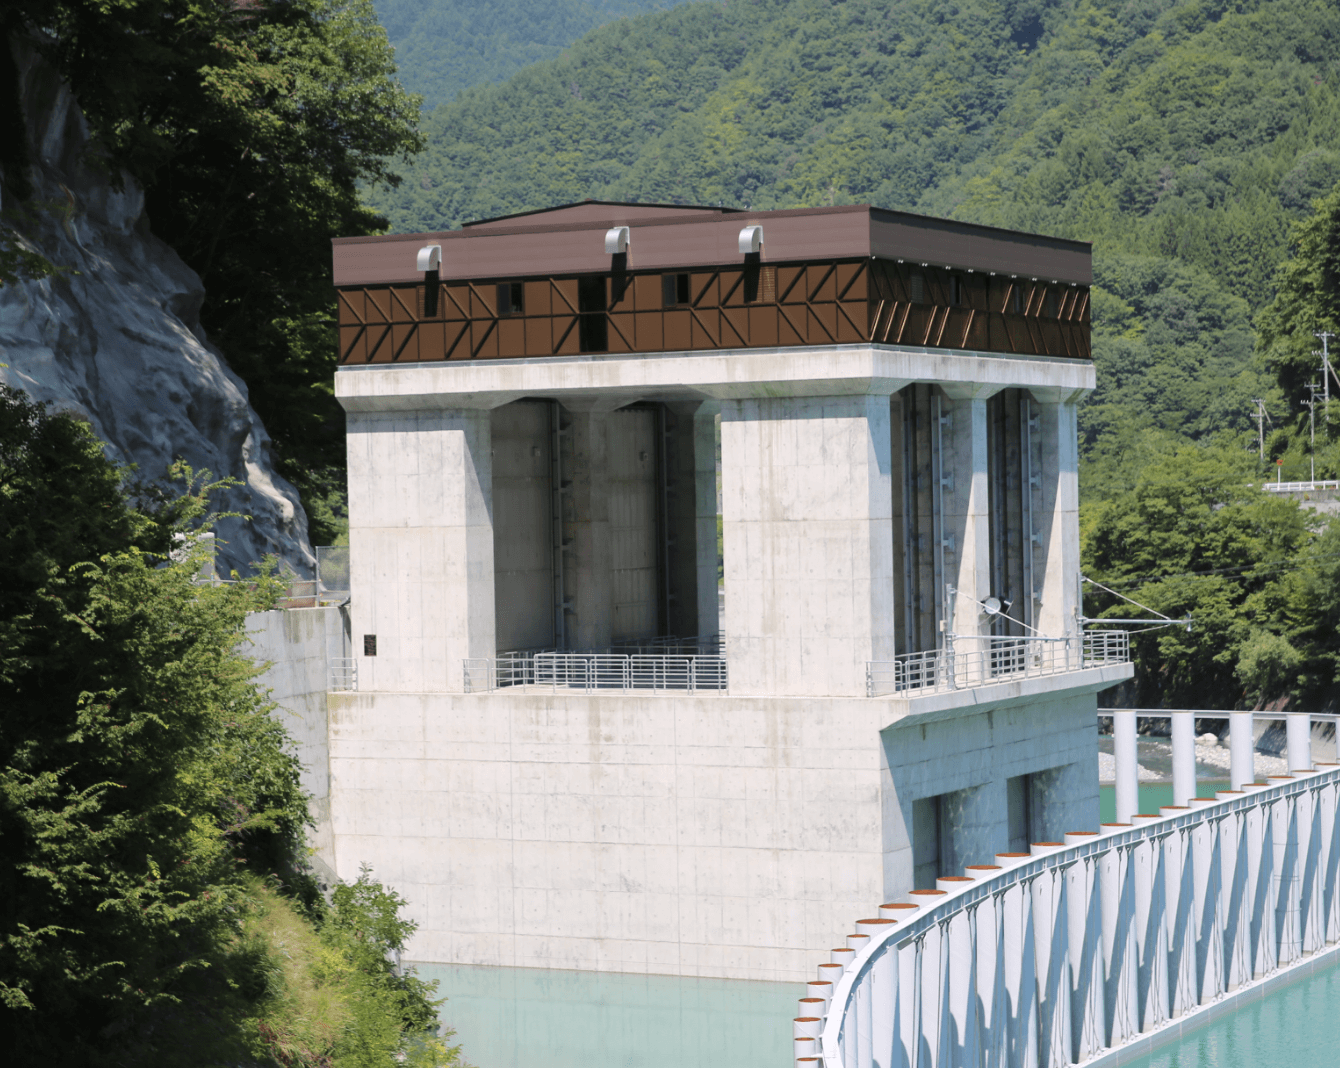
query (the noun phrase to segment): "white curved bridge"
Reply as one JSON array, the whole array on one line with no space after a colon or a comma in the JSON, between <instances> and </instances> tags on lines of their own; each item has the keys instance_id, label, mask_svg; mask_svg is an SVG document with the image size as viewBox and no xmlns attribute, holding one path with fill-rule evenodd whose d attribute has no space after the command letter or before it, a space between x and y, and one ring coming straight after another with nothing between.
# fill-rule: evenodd
<instances>
[{"instance_id":1,"label":"white curved bridge","mask_svg":"<svg viewBox=\"0 0 1340 1068\"><path fill-rule=\"evenodd\" d=\"M797 1064L812 1068L1045 1068L1075 1064L1116 1066L1142 1055L1207 1014L1228 1011L1291 971L1328 961L1340 951L1337 820L1340 765L1324 765L1160 811L1032 847L1030 855L1006 854L879 909L879 916L864 919L812 984L794 1025Z\"/></svg>"}]
</instances>

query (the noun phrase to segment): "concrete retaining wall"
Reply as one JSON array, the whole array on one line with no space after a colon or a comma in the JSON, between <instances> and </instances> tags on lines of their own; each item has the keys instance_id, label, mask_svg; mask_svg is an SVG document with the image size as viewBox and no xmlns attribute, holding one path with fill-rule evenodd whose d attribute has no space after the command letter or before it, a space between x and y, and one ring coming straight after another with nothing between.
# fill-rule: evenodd
<instances>
[{"instance_id":1,"label":"concrete retaining wall","mask_svg":"<svg viewBox=\"0 0 1340 1068\"><path fill-rule=\"evenodd\" d=\"M319 875L330 876L336 869L335 844L331 826L327 704L331 659L351 656L346 614L338 607L325 607L254 613L248 617L247 628L252 646L243 650L261 664L269 664L258 680L279 707L277 712L292 737L304 769L301 785L312 796L311 809L316 822L310 843L316 851L314 861Z\"/></svg>"}]
</instances>

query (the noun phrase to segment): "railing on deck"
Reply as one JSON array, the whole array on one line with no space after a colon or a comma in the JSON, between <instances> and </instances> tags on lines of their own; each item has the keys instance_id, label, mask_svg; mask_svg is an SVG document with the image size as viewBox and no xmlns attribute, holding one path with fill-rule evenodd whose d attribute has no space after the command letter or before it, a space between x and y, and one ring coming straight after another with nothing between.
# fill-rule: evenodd
<instances>
[{"instance_id":1,"label":"railing on deck","mask_svg":"<svg viewBox=\"0 0 1340 1068\"><path fill-rule=\"evenodd\" d=\"M358 662L356 658L331 658L329 663L330 667L330 685L332 691L358 691Z\"/></svg>"},{"instance_id":2,"label":"railing on deck","mask_svg":"<svg viewBox=\"0 0 1340 1068\"><path fill-rule=\"evenodd\" d=\"M726 658L718 654L686 655L646 653L566 653L542 651L502 654L495 658L471 658L463 661L465 692L487 692L516 686L547 687L552 691L571 690L590 692L649 691L662 692L725 691L728 687Z\"/></svg>"},{"instance_id":3,"label":"railing on deck","mask_svg":"<svg viewBox=\"0 0 1340 1068\"><path fill-rule=\"evenodd\" d=\"M1326 481L1268 482L1263 483L1262 487L1265 491L1281 493L1286 492L1307 492L1325 490L1340 490L1340 481L1328 480Z\"/></svg>"},{"instance_id":4,"label":"railing on deck","mask_svg":"<svg viewBox=\"0 0 1340 1068\"><path fill-rule=\"evenodd\" d=\"M1129 633L1117 630L1086 631L1082 636L1065 638L1039 637L953 636L943 648L898 656L890 661L868 661L866 669L866 696L876 697L908 692L932 693L1028 677L1053 675L1085 668L1129 661Z\"/></svg>"},{"instance_id":5,"label":"railing on deck","mask_svg":"<svg viewBox=\"0 0 1340 1068\"><path fill-rule=\"evenodd\" d=\"M995 862L879 909L879 916L859 921L846 949L834 951L793 1024L798 1067L849 1068L892 1065L1059 1066L1120 1059L1123 1046L1132 1057L1204 1006L1251 995L1251 987L1340 941L1339 834L1340 766L1330 765L1173 808L1033 847L1031 856L998 855Z\"/></svg>"}]
</instances>

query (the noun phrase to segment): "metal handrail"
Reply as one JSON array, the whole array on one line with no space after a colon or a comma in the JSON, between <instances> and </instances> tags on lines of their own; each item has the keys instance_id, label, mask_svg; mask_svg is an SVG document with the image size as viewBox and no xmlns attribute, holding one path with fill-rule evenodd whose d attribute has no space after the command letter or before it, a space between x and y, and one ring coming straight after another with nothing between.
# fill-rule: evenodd
<instances>
[{"instance_id":1,"label":"metal handrail","mask_svg":"<svg viewBox=\"0 0 1340 1068\"><path fill-rule=\"evenodd\" d=\"M329 663L331 691L358 691L358 658L331 658Z\"/></svg>"},{"instance_id":2,"label":"metal handrail","mask_svg":"<svg viewBox=\"0 0 1340 1068\"><path fill-rule=\"evenodd\" d=\"M1329 489L1340 489L1340 481L1330 480L1322 481L1277 482L1265 482L1261 488L1270 492L1304 492Z\"/></svg>"},{"instance_id":3,"label":"metal handrail","mask_svg":"<svg viewBox=\"0 0 1340 1068\"><path fill-rule=\"evenodd\" d=\"M1065 845L1040 844L1030 857L997 856L998 873L945 884L932 907L908 909L866 925L864 944L846 966L812 1031L824 1068L895 1061L911 1047L911 1063L920 1063L926 1045L934 1064L941 1037L969 1028L981 1048L997 1048L1010 1037L1033 1048L1018 1050L1021 1063L1078 1064L1187 1022L1188 1017L1228 998L1241 997L1282 970L1308 962L1340 936L1340 914L1331 895L1340 841L1336 831L1340 768L1298 773L1280 785L1255 787L1164 816L1138 817L1137 825L1110 825ZM1003 953L1002 938L1037 951L994 962L1000 969L990 987L994 1005L977 1006L973 975L949 975L945 968L982 968L972 947L986 943L995 959ZM962 1012L939 993L965 981L970 992ZM1303 827L1309 838L1280 854L1275 843L1281 830L1299 836ZM1104 941L1108 913L1114 914L1121 944L1107 947ZM1152 936L1134 921L1137 913L1158 919ZM1113 998L1117 1012L1104 1024L1104 999ZM1076 916L1084 918L1078 944L1071 944ZM1206 880L1190 877L1203 866L1214 875ZM1241 908L1225 908L1228 898L1242 897ZM1273 871L1270 879L1257 878L1257 866ZM927 1013L921 1004L928 997L939 1008ZM1236 859L1240 843L1254 858Z\"/></svg>"},{"instance_id":4,"label":"metal handrail","mask_svg":"<svg viewBox=\"0 0 1340 1068\"><path fill-rule=\"evenodd\" d=\"M1071 637L948 636L945 645L936 649L901 655L889 661L869 661L866 666L866 693L871 697L910 692L933 693L1028 677L1053 675L1095 666L1130 662L1129 633L1119 630L1098 630Z\"/></svg>"},{"instance_id":5,"label":"metal handrail","mask_svg":"<svg viewBox=\"0 0 1340 1068\"><path fill-rule=\"evenodd\" d=\"M464 690L468 693L488 692L518 686L548 687L551 691L614 692L636 691L669 692L725 691L728 687L728 674L725 656L716 655L627 654L598 652L570 653L541 651L503 654L494 658L468 658L463 661Z\"/></svg>"}]
</instances>

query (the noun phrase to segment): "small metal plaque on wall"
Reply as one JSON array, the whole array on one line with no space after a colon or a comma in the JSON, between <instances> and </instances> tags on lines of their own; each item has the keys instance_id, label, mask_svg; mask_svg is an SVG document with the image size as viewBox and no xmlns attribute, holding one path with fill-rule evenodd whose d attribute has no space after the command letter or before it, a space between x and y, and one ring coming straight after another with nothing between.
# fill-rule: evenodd
<instances>
[{"instance_id":1,"label":"small metal plaque on wall","mask_svg":"<svg viewBox=\"0 0 1340 1068\"><path fill-rule=\"evenodd\" d=\"M375 634L365 634L363 637L363 655L369 657L375 657L377 654L377 638Z\"/></svg>"}]
</instances>

